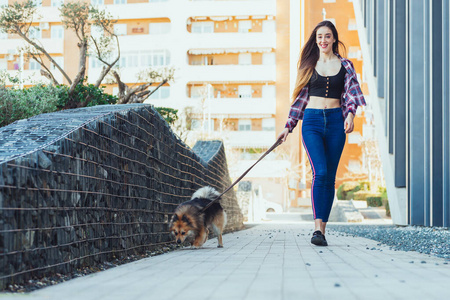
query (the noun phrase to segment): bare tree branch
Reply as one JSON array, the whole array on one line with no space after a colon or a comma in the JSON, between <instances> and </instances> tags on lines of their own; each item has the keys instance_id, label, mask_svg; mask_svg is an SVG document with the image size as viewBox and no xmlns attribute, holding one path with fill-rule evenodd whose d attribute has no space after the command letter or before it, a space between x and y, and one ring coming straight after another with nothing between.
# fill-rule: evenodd
<instances>
[{"instance_id":1,"label":"bare tree branch","mask_svg":"<svg viewBox=\"0 0 450 300\"><path fill-rule=\"evenodd\" d=\"M29 44L33 46L33 47L44 55L50 60L50 62L54 64L63 75L69 83L70 85L72 82L68 76L64 71L49 54L45 49L32 40L27 37L23 32L19 30L15 33L17 34L22 38Z\"/></svg>"},{"instance_id":2,"label":"bare tree branch","mask_svg":"<svg viewBox=\"0 0 450 300\"><path fill-rule=\"evenodd\" d=\"M107 65L107 67L103 67L102 71L100 75L95 84L96 87L99 87L101 83L105 77L116 63L119 61L120 57L120 49L119 40L117 36L118 35L113 34L113 36L116 40L118 54L115 60L111 63L109 63L101 57L101 52L97 42L91 35L91 38L95 46L97 53L97 58L106 65Z\"/></svg>"}]
</instances>

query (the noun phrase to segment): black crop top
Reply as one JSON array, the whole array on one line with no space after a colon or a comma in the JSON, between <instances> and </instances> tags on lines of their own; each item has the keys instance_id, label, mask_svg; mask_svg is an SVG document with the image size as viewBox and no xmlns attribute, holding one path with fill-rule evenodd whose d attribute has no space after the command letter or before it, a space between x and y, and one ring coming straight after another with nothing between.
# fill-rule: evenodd
<instances>
[{"instance_id":1,"label":"black crop top","mask_svg":"<svg viewBox=\"0 0 450 300\"><path fill-rule=\"evenodd\" d=\"M344 82L346 70L342 64L340 70L337 75L331 76L322 76L315 70L310 80L309 85L309 96L316 96L320 97L340 99L342 92L344 88Z\"/></svg>"}]
</instances>

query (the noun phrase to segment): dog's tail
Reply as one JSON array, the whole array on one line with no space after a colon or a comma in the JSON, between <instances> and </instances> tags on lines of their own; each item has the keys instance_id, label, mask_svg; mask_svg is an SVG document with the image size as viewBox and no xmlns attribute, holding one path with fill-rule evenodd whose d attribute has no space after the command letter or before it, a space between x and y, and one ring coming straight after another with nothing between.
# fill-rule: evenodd
<instances>
[{"instance_id":1,"label":"dog's tail","mask_svg":"<svg viewBox=\"0 0 450 300\"><path fill-rule=\"evenodd\" d=\"M191 199L197 198L201 198L213 200L217 198L220 194L213 188L209 186L205 186L207 187L203 187L198 190L193 194Z\"/></svg>"}]
</instances>

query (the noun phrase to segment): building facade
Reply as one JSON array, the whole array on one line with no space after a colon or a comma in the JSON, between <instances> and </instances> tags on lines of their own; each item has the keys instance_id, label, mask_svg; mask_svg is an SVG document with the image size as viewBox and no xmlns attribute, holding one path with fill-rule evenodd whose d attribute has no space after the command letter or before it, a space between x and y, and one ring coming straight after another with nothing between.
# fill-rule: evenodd
<instances>
[{"instance_id":1,"label":"building facade","mask_svg":"<svg viewBox=\"0 0 450 300\"><path fill-rule=\"evenodd\" d=\"M275 142L277 134L283 130L291 103L291 93L297 72L297 63L302 45L316 24L324 18L330 19L336 24L341 38L347 46L347 55L353 62L361 80L362 60L352 2L346 0L110 0L90 0L92 4L111 13L118 20L113 29L119 37L121 57L119 62L121 79L126 84L136 83L137 75L143 68L175 66L175 80L161 87L146 101L154 105L178 109L185 118L184 128L192 139L223 139L227 148L233 150L228 153L231 177L236 178ZM293 207L310 205L310 194L311 176L306 154L301 144L300 123L285 143L258 165L247 177L257 187L262 185L266 200L278 203L286 210ZM33 34L70 76L74 76L78 69L78 50L73 32L63 29L58 8L65 0L36 0L42 19L32 25L41 30L33 30ZM349 135L337 175L336 186L347 180L368 178L363 148L364 131L370 132L365 113L359 108L355 123L355 131ZM20 68L21 60L15 48L24 42L17 37L1 35L0 66L12 74ZM87 69L88 82L95 83L102 69L102 64L90 56ZM23 78L39 76L40 64L24 61L22 74ZM106 91L113 94L118 93L117 85L105 82ZM0 5L13 4L13 0L0 0ZM58 81L64 82L61 73L55 72ZM33 84L31 80L25 82L25 86Z\"/></svg>"},{"instance_id":2,"label":"building facade","mask_svg":"<svg viewBox=\"0 0 450 300\"><path fill-rule=\"evenodd\" d=\"M448 0L407 1L403 0L387 1L357 0L355 4L358 28L362 40L365 75L369 85L372 106L377 124L377 129L393 220L396 224L406 224L432 226L450 226L450 130L449 118L450 114L449 95L450 78L449 49L449 25L450 9Z\"/></svg>"}]
</instances>

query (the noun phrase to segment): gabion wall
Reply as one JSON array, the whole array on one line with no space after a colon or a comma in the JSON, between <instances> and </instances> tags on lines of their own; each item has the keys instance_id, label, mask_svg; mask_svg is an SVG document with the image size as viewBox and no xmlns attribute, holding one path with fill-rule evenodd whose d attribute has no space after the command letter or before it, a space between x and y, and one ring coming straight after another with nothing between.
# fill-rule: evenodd
<instances>
[{"instance_id":1,"label":"gabion wall","mask_svg":"<svg viewBox=\"0 0 450 300\"><path fill-rule=\"evenodd\" d=\"M114 257L142 252L171 242L167 224L170 215L178 204L189 199L195 190L207 184L222 192L230 183L223 145L220 141L198 142L192 150L172 133L169 126L151 106L140 104L126 105L109 105L78 109L40 115L27 120L22 120L0 129L0 288L4 290L9 284L24 282L34 276L42 276L55 273L66 273L80 267L110 260ZM223 197L222 202L228 214L227 232L242 228L242 216L234 192L230 191Z\"/></svg>"}]
</instances>

